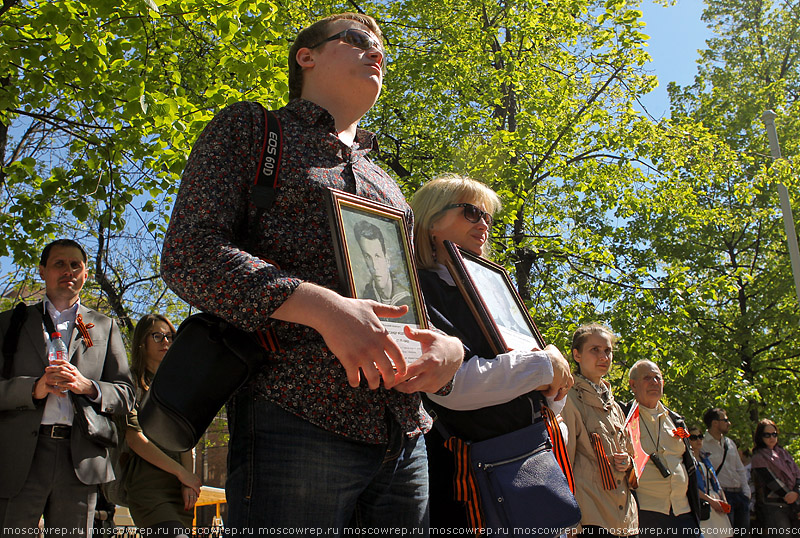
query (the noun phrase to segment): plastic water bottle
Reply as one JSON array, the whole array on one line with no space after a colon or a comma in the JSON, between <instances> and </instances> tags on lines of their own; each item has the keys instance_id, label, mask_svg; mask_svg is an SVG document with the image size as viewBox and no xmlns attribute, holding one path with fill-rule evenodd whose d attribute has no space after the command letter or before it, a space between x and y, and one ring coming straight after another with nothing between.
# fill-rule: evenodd
<instances>
[{"instance_id":1,"label":"plastic water bottle","mask_svg":"<svg viewBox=\"0 0 800 538\"><path fill-rule=\"evenodd\" d=\"M58 332L53 332L51 336L48 348L48 360L51 364L57 360L62 360L67 361L67 349L65 344L61 338L61 334Z\"/></svg>"},{"instance_id":2,"label":"plastic water bottle","mask_svg":"<svg viewBox=\"0 0 800 538\"><path fill-rule=\"evenodd\" d=\"M68 361L68 353L66 345L61 338L61 334L58 332L52 332L48 348L48 360L51 364L57 360L61 360ZM66 389L61 392L67 392Z\"/></svg>"}]
</instances>

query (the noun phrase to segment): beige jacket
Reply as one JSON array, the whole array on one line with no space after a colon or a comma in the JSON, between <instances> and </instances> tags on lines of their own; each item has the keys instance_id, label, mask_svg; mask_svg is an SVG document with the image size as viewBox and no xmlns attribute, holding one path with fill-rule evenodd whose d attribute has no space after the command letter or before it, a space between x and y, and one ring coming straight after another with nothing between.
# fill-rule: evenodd
<instances>
[{"instance_id":1,"label":"beige jacket","mask_svg":"<svg viewBox=\"0 0 800 538\"><path fill-rule=\"evenodd\" d=\"M581 525L599 526L618 536L638 534L638 511L626 478L626 473L612 469L617 485L616 490L604 490L596 456L590 440L590 433L599 433L608 458L614 453L625 452L634 457L633 442L629 432L623 429L625 416L612 397L610 403L604 405L599 395L587 380L575 375L575 383L570 392L561 415L569 431L567 447L575 478L575 495L582 513Z\"/></svg>"}]
</instances>

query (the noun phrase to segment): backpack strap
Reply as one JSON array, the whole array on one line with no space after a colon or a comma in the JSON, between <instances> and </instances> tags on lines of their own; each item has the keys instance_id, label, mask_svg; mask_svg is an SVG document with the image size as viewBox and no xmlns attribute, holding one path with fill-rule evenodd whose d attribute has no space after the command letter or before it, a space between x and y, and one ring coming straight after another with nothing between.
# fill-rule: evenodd
<instances>
[{"instance_id":1,"label":"backpack strap","mask_svg":"<svg viewBox=\"0 0 800 538\"><path fill-rule=\"evenodd\" d=\"M20 302L14 307L8 328L5 335L2 350L4 361L2 373L2 377L6 379L10 378L13 365L14 356L17 348L21 329L27 317L27 306L24 302Z\"/></svg>"},{"instance_id":2,"label":"backpack strap","mask_svg":"<svg viewBox=\"0 0 800 538\"><path fill-rule=\"evenodd\" d=\"M265 128L260 157L251 193L251 200L259 210L259 214L265 210L269 210L273 206L280 184L280 167L283 148L283 137L280 123L274 111L269 111L260 104L265 120Z\"/></svg>"}]
</instances>

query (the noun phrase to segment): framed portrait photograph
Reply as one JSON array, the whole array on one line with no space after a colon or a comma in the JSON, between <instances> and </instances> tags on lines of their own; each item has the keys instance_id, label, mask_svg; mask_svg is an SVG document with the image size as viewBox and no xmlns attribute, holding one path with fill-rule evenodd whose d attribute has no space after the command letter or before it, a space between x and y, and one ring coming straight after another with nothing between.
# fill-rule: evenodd
<instances>
[{"instance_id":1,"label":"framed portrait photograph","mask_svg":"<svg viewBox=\"0 0 800 538\"><path fill-rule=\"evenodd\" d=\"M400 347L408 363L422 356L420 343L408 339L402 329L406 325L427 330L428 322L421 294L405 215L403 211L337 189L329 189L329 215L339 276L340 292L345 296L362 299L370 299L384 304L397 306L408 305L408 312L400 318L380 318L385 327Z\"/></svg>"},{"instance_id":2,"label":"framed portrait photograph","mask_svg":"<svg viewBox=\"0 0 800 538\"><path fill-rule=\"evenodd\" d=\"M532 350L545 348L545 344L541 334L536 326L505 269L501 266L467 251L448 241L444 241L447 252L446 265L448 269L495 353L499 354L514 349Z\"/></svg>"}]
</instances>

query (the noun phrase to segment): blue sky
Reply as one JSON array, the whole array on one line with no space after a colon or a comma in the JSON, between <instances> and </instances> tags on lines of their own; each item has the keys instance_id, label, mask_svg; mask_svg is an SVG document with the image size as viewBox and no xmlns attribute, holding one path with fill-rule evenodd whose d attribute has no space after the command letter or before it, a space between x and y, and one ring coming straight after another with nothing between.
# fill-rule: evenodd
<instances>
[{"instance_id":1,"label":"blue sky","mask_svg":"<svg viewBox=\"0 0 800 538\"><path fill-rule=\"evenodd\" d=\"M712 34L700 19L705 5L702 0L678 0L675 6L664 7L655 3L651 0L642 0L643 21L648 24L642 32L650 36L648 51L653 61L647 68L659 79L659 87L643 98L642 102L652 116L658 119L669 114L669 104L666 90L668 83L674 81L681 85L687 85L693 82L699 55L697 50L706 48L705 42Z\"/></svg>"}]
</instances>

